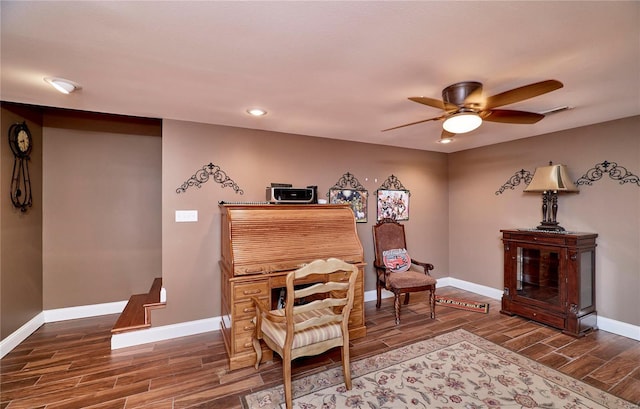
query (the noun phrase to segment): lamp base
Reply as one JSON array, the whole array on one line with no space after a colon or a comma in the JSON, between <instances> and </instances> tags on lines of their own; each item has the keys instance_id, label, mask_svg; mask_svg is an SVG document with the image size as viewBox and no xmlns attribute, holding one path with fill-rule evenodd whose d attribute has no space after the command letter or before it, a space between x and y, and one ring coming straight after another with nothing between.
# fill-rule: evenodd
<instances>
[{"instance_id":1,"label":"lamp base","mask_svg":"<svg viewBox=\"0 0 640 409\"><path fill-rule=\"evenodd\" d=\"M556 222L548 221L542 221L540 225L535 228L539 230L554 231L565 231L565 229Z\"/></svg>"}]
</instances>

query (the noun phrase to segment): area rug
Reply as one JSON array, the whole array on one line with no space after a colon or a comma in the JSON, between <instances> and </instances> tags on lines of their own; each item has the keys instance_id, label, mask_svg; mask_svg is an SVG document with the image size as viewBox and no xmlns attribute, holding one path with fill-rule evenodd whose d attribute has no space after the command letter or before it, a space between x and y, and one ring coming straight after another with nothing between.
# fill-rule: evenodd
<instances>
[{"instance_id":1,"label":"area rug","mask_svg":"<svg viewBox=\"0 0 640 409\"><path fill-rule=\"evenodd\" d=\"M489 304L452 298L448 297L438 296L436 294L436 304L438 305L447 306L460 309L488 314L489 310Z\"/></svg>"},{"instance_id":2,"label":"area rug","mask_svg":"<svg viewBox=\"0 0 640 409\"><path fill-rule=\"evenodd\" d=\"M351 362L353 390L345 390L341 367L331 369L293 381L293 407L301 409L329 409L352 408L364 409L403 408L473 409L486 408L545 408L580 409L584 408L637 409L636 405L579 381L475 335L463 330L457 330L449 333L367 358ZM285 407L283 386L276 387L252 393L242 398L243 409L280 409Z\"/></svg>"}]
</instances>

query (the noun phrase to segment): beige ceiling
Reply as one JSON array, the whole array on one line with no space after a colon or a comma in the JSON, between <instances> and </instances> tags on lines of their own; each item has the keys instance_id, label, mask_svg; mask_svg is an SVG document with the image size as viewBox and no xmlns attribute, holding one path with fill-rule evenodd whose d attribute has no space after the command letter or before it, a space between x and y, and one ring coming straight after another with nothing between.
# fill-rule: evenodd
<instances>
[{"instance_id":1,"label":"beige ceiling","mask_svg":"<svg viewBox=\"0 0 640 409\"><path fill-rule=\"evenodd\" d=\"M82 110L218 124L446 152L462 150L640 114L640 2L516 1L489 2L427 1L422 2L372 1L258 2L224 1L61 2L1 1L1 100ZM548 116L533 126L489 123L447 145L438 144L442 122L434 121L383 133L383 129L440 115L440 110L408 101L409 96L440 98L442 89L456 81L482 81L487 96L548 78L564 82L564 88L505 108L540 112L567 105L574 109ZM82 90L67 96L58 93L43 81L44 76L64 77L81 84ZM249 117L244 111L256 105L270 111L264 118Z\"/></svg>"}]
</instances>

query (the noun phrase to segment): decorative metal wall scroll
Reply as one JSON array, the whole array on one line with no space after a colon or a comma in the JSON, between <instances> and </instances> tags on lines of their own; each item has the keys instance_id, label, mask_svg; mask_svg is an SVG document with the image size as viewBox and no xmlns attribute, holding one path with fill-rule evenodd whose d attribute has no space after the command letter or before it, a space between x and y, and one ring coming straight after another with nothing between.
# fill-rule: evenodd
<instances>
[{"instance_id":1,"label":"decorative metal wall scroll","mask_svg":"<svg viewBox=\"0 0 640 409\"><path fill-rule=\"evenodd\" d=\"M499 190L494 193L497 195L502 194L507 188L513 190L515 186L519 185L523 180L526 185L530 184L533 174L526 170L522 169L516 172L513 176L511 176L507 182L501 186Z\"/></svg>"},{"instance_id":2,"label":"decorative metal wall scroll","mask_svg":"<svg viewBox=\"0 0 640 409\"><path fill-rule=\"evenodd\" d=\"M335 204L349 204L353 210L357 223L367 223L367 210L368 192L353 175L347 172L338 181L334 186L330 188L327 194L330 203Z\"/></svg>"},{"instance_id":3,"label":"decorative metal wall scroll","mask_svg":"<svg viewBox=\"0 0 640 409\"><path fill-rule=\"evenodd\" d=\"M397 177L392 174L385 181L380 187L379 190L381 189L392 190L407 190L402 184Z\"/></svg>"},{"instance_id":4,"label":"decorative metal wall scroll","mask_svg":"<svg viewBox=\"0 0 640 409\"><path fill-rule=\"evenodd\" d=\"M583 175L574 183L578 186L581 185L591 185L596 181L600 180L607 173L611 179L616 180L621 184L631 183L640 186L640 177L630 172L624 167L619 165L615 162L610 162L605 160L601 163L596 164ZM513 189L523 181L527 186L531 181L533 174L526 170L522 169L517 172L494 193L497 195L501 194L507 189Z\"/></svg>"},{"instance_id":5,"label":"decorative metal wall scroll","mask_svg":"<svg viewBox=\"0 0 640 409\"><path fill-rule=\"evenodd\" d=\"M391 218L400 221L409 219L409 203L410 191L406 189L398 179L393 174L387 178L377 191L377 220L379 221L385 218Z\"/></svg>"},{"instance_id":6,"label":"decorative metal wall scroll","mask_svg":"<svg viewBox=\"0 0 640 409\"><path fill-rule=\"evenodd\" d=\"M577 180L576 185L592 185L592 183L601 179L604 174L609 174L611 179L618 180L620 184L634 183L640 187L640 179L638 176L631 173L624 167L620 166L614 162L609 162L605 160L601 163L595 165L594 168L589 169L586 173Z\"/></svg>"},{"instance_id":7,"label":"decorative metal wall scroll","mask_svg":"<svg viewBox=\"0 0 640 409\"><path fill-rule=\"evenodd\" d=\"M179 187L175 192L179 194L185 192L189 187L193 186L200 188L202 184L207 182L212 177L215 182L220 184L223 187L230 187L238 194L243 195L244 191L230 178L227 175L219 166L210 163L205 165Z\"/></svg>"}]
</instances>

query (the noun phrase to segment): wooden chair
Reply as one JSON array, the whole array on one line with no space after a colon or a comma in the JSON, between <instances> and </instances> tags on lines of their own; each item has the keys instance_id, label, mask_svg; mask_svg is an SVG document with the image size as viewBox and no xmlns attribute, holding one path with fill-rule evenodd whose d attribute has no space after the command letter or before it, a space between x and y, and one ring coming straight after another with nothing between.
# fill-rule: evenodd
<instances>
[{"instance_id":1,"label":"wooden chair","mask_svg":"<svg viewBox=\"0 0 640 409\"><path fill-rule=\"evenodd\" d=\"M385 266L383 259L383 252L387 250L400 249L406 249L406 240L404 226L393 219L385 218L373 226L373 232L375 256L374 267L377 274L376 286L377 294L377 302L376 307L380 309L382 287L394 293L395 320L396 324L400 324L400 294L405 294L404 305L409 303L410 292L429 291L430 317L435 319L435 296L436 280L428 272L434 268L432 264L418 261L411 258L411 264L420 267L422 271L409 270L402 272L393 272Z\"/></svg>"},{"instance_id":2,"label":"wooden chair","mask_svg":"<svg viewBox=\"0 0 640 409\"><path fill-rule=\"evenodd\" d=\"M288 274L286 278L286 299L284 309L268 310L259 299L253 298L257 313L256 322L256 335L252 342L256 352L256 370L262 357L262 351L259 339L265 340L266 345L282 357L285 396L287 408L292 408L291 360L303 356L317 355L335 347L341 347L342 364L345 384L347 389L351 389L351 383L349 351L349 332L348 328L349 316L353 304L358 267L335 258L325 260L316 260Z\"/></svg>"}]
</instances>

